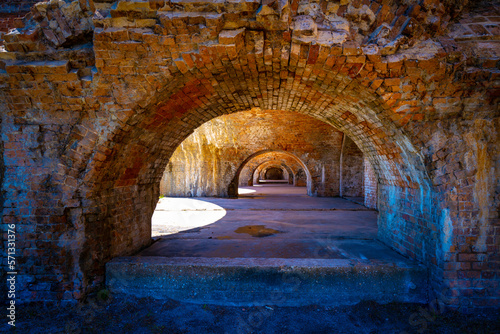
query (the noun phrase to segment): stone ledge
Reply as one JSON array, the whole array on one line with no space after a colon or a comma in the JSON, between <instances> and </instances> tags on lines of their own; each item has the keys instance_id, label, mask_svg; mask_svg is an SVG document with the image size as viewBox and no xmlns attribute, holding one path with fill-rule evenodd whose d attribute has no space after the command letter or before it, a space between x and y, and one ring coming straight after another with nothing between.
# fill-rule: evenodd
<instances>
[{"instance_id":1,"label":"stone ledge","mask_svg":"<svg viewBox=\"0 0 500 334\"><path fill-rule=\"evenodd\" d=\"M246 306L276 305L287 306L323 305L327 306L352 305L364 300L373 300L380 303L399 302L410 302L423 303L427 302L427 269L422 266L409 263L385 263L381 261L357 261L342 259L316 259L242 258L198 258L130 257L114 258L106 267L106 283L112 293L133 295L138 297L169 298L196 303L207 303L223 305Z\"/></svg>"}]
</instances>

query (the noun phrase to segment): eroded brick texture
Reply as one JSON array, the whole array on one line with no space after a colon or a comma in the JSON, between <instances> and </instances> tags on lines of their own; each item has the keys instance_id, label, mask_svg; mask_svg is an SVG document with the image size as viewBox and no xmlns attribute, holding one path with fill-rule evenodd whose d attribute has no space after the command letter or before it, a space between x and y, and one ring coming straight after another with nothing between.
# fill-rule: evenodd
<instances>
[{"instance_id":1,"label":"eroded brick texture","mask_svg":"<svg viewBox=\"0 0 500 334\"><path fill-rule=\"evenodd\" d=\"M31 6L37 2L32 0L2 0L0 3L0 49L3 44L3 35L9 32L10 29L23 28L24 24L23 25L22 19L30 10Z\"/></svg>"},{"instance_id":2,"label":"eroded brick texture","mask_svg":"<svg viewBox=\"0 0 500 334\"><path fill-rule=\"evenodd\" d=\"M364 176L363 182L364 196L364 205L369 208L377 209L377 199L378 195L377 190L377 183L378 185L377 177L368 159L364 158L363 160Z\"/></svg>"},{"instance_id":3,"label":"eroded brick texture","mask_svg":"<svg viewBox=\"0 0 500 334\"><path fill-rule=\"evenodd\" d=\"M1 118L4 168L2 188L4 196L2 223L15 223L19 232L20 288L23 300L80 299L86 293L98 287L103 278L104 264L114 256L132 253L150 243L150 221L159 193L159 182L174 150L194 129L217 116L259 108L263 110L281 110L308 115L334 126L353 140L373 167L378 181L379 238L398 251L429 266L435 293L446 290L446 303L458 307L499 306L499 215L500 196L498 75L498 7L487 1L476 7L466 7L467 1L453 0L440 1L352 0L324 2L277 1L186 2L138 1L99 2L95 1L51 1L44 10L32 9L33 17L23 21L25 27L4 36L6 52L0 52ZM467 25L467 38L452 35L455 24ZM474 18L483 20L475 27Z\"/></svg>"},{"instance_id":4,"label":"eroded brick texture","mask_svg":"<svg viewBox=\"0 0 500 334\"><path fill-rule=\"evenodd\" d=\"M343 141L342 147L341 162L340 160L342 177L341 178L340 192L341 196L352 197L364 197L363 179L364 175L363 160L363 155L354 142L350 138L346 136Z\"/></svg>"},{"instance_id":5,"label":"eroded brick texture","mask_svg":"<svg viewBox=\"0 0 500 334\"><path fill-rule=\"evenodd\" d=\"M20 26L19 22L24 15L15 13L14 14L8 13L1 13L0 11L0 46L4 45L3 44L3 35L4 35L11 29L17 27L15 26Z\"/></svg>"}]
</instances>

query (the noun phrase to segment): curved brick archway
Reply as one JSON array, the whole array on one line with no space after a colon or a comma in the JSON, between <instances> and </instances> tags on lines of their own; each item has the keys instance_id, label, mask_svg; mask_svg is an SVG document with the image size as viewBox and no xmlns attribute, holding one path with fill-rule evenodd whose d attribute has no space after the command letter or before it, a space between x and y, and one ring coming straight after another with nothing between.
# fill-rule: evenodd
<instances>
[{"instance_id":1,"label":"curved brick archway","mask_svg":"<svg viewBox=\"0 0 500 334\"><path fill-rule=\"evenodd\" d=\"M264 162L262 163L253 170L252 177L253 184L259 184L259 179L263 179L263 177L267 177L267 171L272 168L281 170L281 174L283 175L283 179L288 181L288 185L289 184L295 185L295 179L296 173L293 172L292 168L285 163L286 162L273 160L272 161ZM241 178L242 178L240 173L240 180L239 184L241 184Z\"/></svg>"},{"instance_id":2,"label":"curved brick archway","mask_svg":"<svg viewBox=\"0 0 500 334\"><path fill-rule=\"evenodd\" d=\"M304 162L298 157L290 152L270 150L261 150L263 151L256 152L250 156L239 166L231 183L230 182L228 193L234 197L237 197L237 188L240 183L241 174L246 168L250 167L251 175L255 184L255 174L259 175L262 169L271 166L281 166L280 164L276 164L275 159L283 159L290 160L296 163L305 174L307 191L308 195L314 195L314 189L313 182L310 170ZM252 168L252 162L261 160L261 158L271 157L273 160L263 162L254 168ZM293 174L295 180L298 170L297 168Z\"/></svg>"},{"instance_id":3,"label":"curved brick archway","mask_svg":"<svg viewBox=\"0 0 500 334\"><path fill-rule=\"evenodd\" d=\"M292 112L253 109L217 117L199 127L176 148L170 159L160 182L161 195L172 196L202 196L225 197L229 195L227 190L239 166L252 154L264 150L271 151L275 150L289 152L300 158L315 177L313 182L314 196L337 196L339 191L338 186L339 160L342 138L342 133L330 126L311 117ZM294 159L283 156L288 162Z\"/></svg>"},{"instance_id":4,"label":"curved brick archway","mask_svg":"<svg viewBox=\"0 0 500 334\"><path fill-rule=\"evenodd\" d=\"M287 180L287 172L285 168L284 167L270 166L271 167L266 167L264 171L263 178L265 180Z\"/></svg>"},{"instance_id":5,"label":"curved brick archway","mask_svg":"<svg viewBox=\"0 0 500 334\"><path fill-rule=\"evenodd\" d=\"M256 168L255 169L254 168L252 180L253 178L253 184L257 184L261 174L259 173L263 170L271 166L277 168L281 168L284 172L286 169L286 173L288 173L288 178L289 184L295 185L296 178L297 172L300 168L295 168L295 173L292 168L285 163L281 161L271 161L263 163ZM240 185L241 183L241 174L240 176ZM304 175L306 173L300 172Z\"/></svg>"},{"instance_id":6,"label":"curved brick archway","mask_svg":"<svg viewBox=\"0 0 500 334\"><path fill-rule=\"evenodd\" d=\"M263 180L284 180L288 181L288 172L285 167L279 166L268 166L270 167L265 167L263 171Z\"/></svg>"},{"instance_id":7,"label":"curved brick archway","mask_svg":"<svg viewBox=\"0 0 500 334\"><path fill-rule=\"evenodd\" d=\"M332 49L312 45L291 43L289 49L278 46L261 53L254 49L236 54L234 45L219 45L200 49L200 53L186 53L166 73L156 76L153 89L150 81L121 75L127 84L117 82L118 77L107 72L106 67L97 66L96 87L107 86L106 90L97 92L97 99L110 101L105 108L117 116L105 130L90 119L82 119L69 136L70 140L62 159L72 163L62 168L61 173L79 175L77 189L82 201L81 223L86 227L78 263L79 271L83 273L83 286L90 287L102 279L105 262L113 257L133 253L150 243L150 221L158 196L158 184L169 157L180 143L197 127L216 116L254 108L295 111L315 118L335 127L353 139L370 161L378 176L379 182L387 187L387 207L380 206L381 238L408 255L421 259L435 252L436 245L431 242L422 247L407 243L406 236L427 235L431 228L425 223L416 223L404 219L405 210L400 202L409 190L420 198L419 210L410 212L424 222L429 222L430 203L423 200L432 198L431 188L423 160L409 139L391 118L393 114L386 95L380 96L373 88L365 87L359 77L361 68L357 56L346 57ZM103 31L95 35L95 43L115 35L117 31ZM277 73L272 64L266 65L266 53L277 58ZM270 91L262 90L261 81L269 76ZM98 146L89 154L84 154L89 144ZM152 59L135 60L143 63L145 70ZM321 76L312 75L316 68L322 70ZM121 49L123 41L116 43ZM111 49L115 42L108 42ZM96 55L100 54L97 46Z\"/></svg>"},{"instance_id":8,"label":"curved brick archway","mask_svg":"<svg viewBox=\"0 0 500 334\"><path fill-rule=\"evenodd\" d=\"M242 170L241 169L239 180L239 186L246 186L250 183L257 184L258 180L258 174L257 172L260 168L269 164L275 164L276 166L283 165L288 169L289 174L293 176L293 182L296 183L296 176L299 169L302 169L302 165L297 160L291 156L279 153L280 152L270 152L259 156L248 162ZM307 186L307 174L302 170L301 173L302 176L300 180L301 186Z\"/></svg>"},{"instance_id":9,"label":"curved brick archway","mask_svg":"<svg viewBox=\"0 0 500 334\"><path fill-rule=\"evenodd\" d=\"M78 38L60 39L60 21L50 25L42 12L20 32L9 34L1 60L2 110L2 185L3 223L19 223L26 239L23 286L26 299L77 299L102 281L106 261L115 256L133 253L150 242L150 219L156 202L160 177L174 149L197 127L215 117L249 109L284 110L308 115L335 127L353 139L373 167L379 182L379 238L400 252L429 266L435 288L444 284L452 288L450 304L498 305L498 260L498 232L496 228L498 196L498 112L496 56L482 41L490 35L477 36L472 33L465 41L456 32L470 24L466 21L450 25L449 35L444 35L449 17L457 15L464 6L449 9L462 1L423 1L418 8L395 0L383 5L376 1L368 1L374 20L363 25L356 15L363 4L356 0L342 8L318 7L323 14L292 6L277 9L276 15L262 18L261 2L233 2L229 9L208 6L202 14L195 5L179 5L182 9L165 9L156 2L123 1L115 7L101 4L102 13L92 18L94 8L85 8L77 15L85 24L64 33L74 37L93 35L92 45L77 45ZM314 22L335 13L343 25L320 27ZM471 292L468 285L479 275L487 298ZM371 34L385 25L390 28L385 42ZM351 37L339 30L345 26L353 28ZM301 19L312 29L301 30ZM36 268L44 268L46 274L39 276Z\"/></svg>"},{"instance_id":10,"label":"curved brick archway","mask_svg":"<svg viewBox=\"0 0 500 334\"><path fill-rule=\"evenodd\" d=\"M334 126L353 139L370 161L377 174L386 198L386 206L380 205L380 238L407 255L425 261L436 253L436 238L431 236L431 208L433 195L423 160L406 135L388 118L392 111L385 100L369 89L359 90L363 83L333 69L322 69L327 73L334 73L329 85L320 84L301 74L287 62L281 66L292 79L288 89L279 79L276 93L271 93L267 99L260 98L249 104L255 92L248 87L259 87L260 73L247 69L236 70L229 58L224 68L213 68L214 73L205 71L206 79L190 78L191 72L171 77L144 107L136 106L124 114L119 126L97 150L104 153L101 161L93 159L87 166L86 179L82 185L90 190L88 197L98 200L87 202L99 214L84 215L84 221L99 221L97 231L91 227L86 228L88 256L84 252L80 258L84 273L89 273L88 267L106 261L115 256L129 254L149 244L150 220L158 194L157 185L170 156L178 145L196 128L211 117L256 107L269 109L275 102L272 96L280 96L276 110L285 109L306 114ZM199 66L199 71L221 56L221 48L227 54L232 47L219 46L214 54ZM402 203L409 195L414 196L417 208L406 209ZM302 47L305 58L314 53L309 46ZM102 260L91 260L90 254L102 254ZM228 190L229 195L236 193L237 181ZM241 54L241 62L255 55ZM402 218L409 213L418 220ZM230 83L226 82L232 75L235 79ZM409 237L419 241L408 243ZM99 277L98 272L89 275ZM427 242L419 244L424 237ZM339 95L339 84L343 88ZM254 78L247 73L255 73ZM311 69L316 65L311 63Z\"/></svg>"}]
</instances>

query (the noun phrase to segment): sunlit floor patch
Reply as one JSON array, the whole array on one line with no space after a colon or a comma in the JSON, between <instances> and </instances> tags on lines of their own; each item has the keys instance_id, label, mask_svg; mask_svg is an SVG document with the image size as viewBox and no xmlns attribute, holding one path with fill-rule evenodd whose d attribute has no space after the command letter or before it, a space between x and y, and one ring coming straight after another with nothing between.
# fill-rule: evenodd
<instances>
[{"instance_id":1,"label":"sunlit floor patch","mask_svg":"<svg viewBox=\"0 0 500 334\"><path fill-rule=\"evenodd\" d=\"M152 218L152 237L174 234L179 232L192 230L212 224L223 218L226 214L226 210L218 205L200 200L188 198L179 198L165 197L160 199L158 203Z\"/></svg>"},{"instance_id":2,"label":"sunlit floor patch","mask_svg":"<svg viewBox=\"0 0 500 334\"><path fill-rule=\"evenodd\" d=\"M243 188L238 188L238 194L241 195L247 194L254 193L257 191L253 189Z\"/></svg>"}]
</instances>

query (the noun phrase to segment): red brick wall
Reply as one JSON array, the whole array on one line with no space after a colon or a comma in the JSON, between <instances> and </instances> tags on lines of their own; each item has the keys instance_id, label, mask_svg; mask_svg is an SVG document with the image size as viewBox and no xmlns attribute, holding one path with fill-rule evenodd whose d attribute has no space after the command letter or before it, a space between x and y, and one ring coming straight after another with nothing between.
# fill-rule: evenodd
<instances>
[{"instance_id":1,"label":"red brick wall","mask_svg":"<svg viewBox=\"0 0 500 334\"><path fill-rule=\"evenodd\" d=\"M11 29L19 27L22 27L22 22L20 25L20 19L25 15L22 13L17 13L11 14L7 13L0 13L0 46L3 45L3 38L4 34L8 32Z\"/></svg>"},{"instance_id":2,"label":"red brick wall","mask_svg":"<svg viewBox=\"0 0 500 334\"><path fill-rule=\"evenodd\" d=\"M10 14L0 13L0 32L8 32L10 29L23 26L19 24L19 19L23 17L25 13L16 13Z\"/></svg>"},{"instance_id":3,"label":"red brick wall","mask_svg":"<svg viewBox=\"0 0 500 334\"><path fill-rule=\"evenodd\" d=\"M363 181L364 197L364 205L369 208L377 209L377 184L378 184L376 175L369 161L365 158L363 159L364 177Z\"/></svg>"},{"instance_id":4,"label":"red brick wall","mask_svg":"<svg viewBox=\"0 0 500 334\"><path fill-rule=\"evenodd\" d=\"M364 172L363 167L363 154L352 140L346 136L343 143L342 148L341 162L342 166L342 174L341 195L348 197L360 197L364 196L363 181L363 176Z\"/></svg>"},{"instance_id":5,"label":"red brick wall","mask_svg":"<svg viewBox=\"0 0 500 334\"><path fill-rule=\"evenodd\" d=\"M21 28L24 26L21 20L30 10L31 6L39 1L21 0L0 0L0 45L3 45L3 35L11 29L16 28Z\"/></svg>"}]
</instances>

